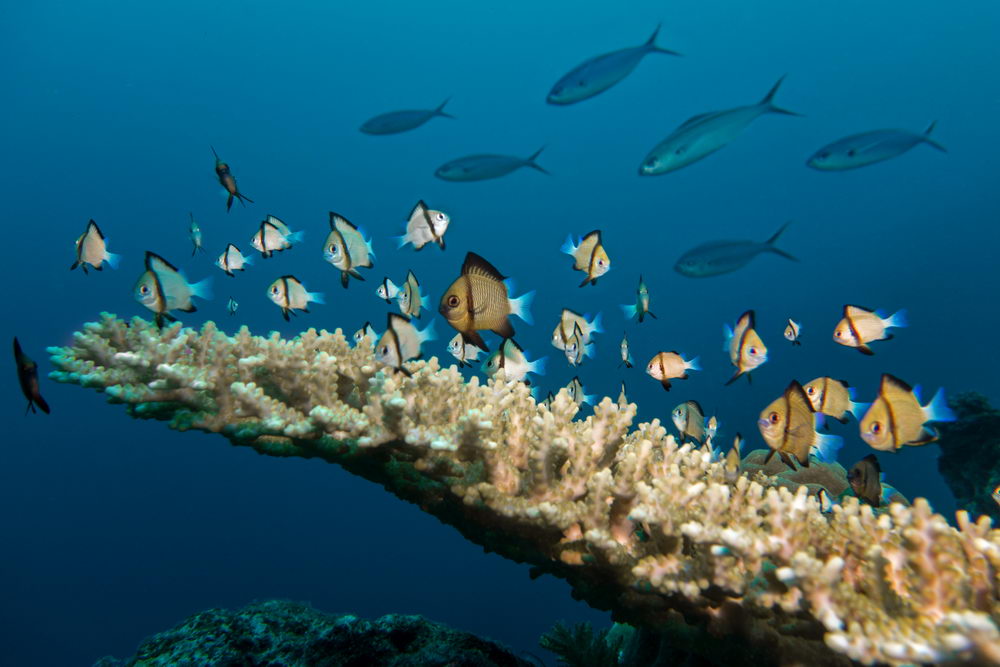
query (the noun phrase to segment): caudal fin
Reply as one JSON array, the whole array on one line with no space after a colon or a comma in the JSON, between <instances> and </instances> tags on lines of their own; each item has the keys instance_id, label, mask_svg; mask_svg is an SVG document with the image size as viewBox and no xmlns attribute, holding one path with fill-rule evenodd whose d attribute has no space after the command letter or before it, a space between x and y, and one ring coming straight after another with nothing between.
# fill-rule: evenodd
<instances>
[{"instance_id":1,"label":"caudal fin","mask_svg":"<svg viewBox=\"0 0 1000 667\"><path fill-rule=\"evenodd\" d=\"M531 305L535 296L535 291L531 291L524 294L519 297L510 299L511 314L520 317L523 321L529 325L533 325L533 318L530 312Z\"/></svg>"},{"instance_id":2,"label":"caudal fin","mask_svg":"<svg viewBox=\"0 0 1000 667\"><path fill-rule=\"evenodd\" d=\"M948 153L947 148L934 139L930 138L930 136L936 125L936 120L931 122L923 134L923 141L929 145L942 152Z\"/></svg>"},{"instance_id":3,"label":"caudal fin","mask_svg":"<svg viewBox=\"0 0 1000 667\"><path fill-rule=\"evenodd\" d=\"M645 44L646 49L650 52L660 53L677 56L682 56L683 54L660 47L656 44L656 40L660 31L662 24L658 24L655 30Z\"/></svg>"},{"instance_id":4,"label":"caudal fin","mask_svg":"<svg viewBox=\"0 0 1000 667\"><path fill-rule=\"evenodd\" d=\"M838 452L842 447L844 443L843 438L833 435L818 435L812 452L819 461L825 463L832 463L836 461Z\"/></svg>"},{"instance_id":5,"label":"caudal fin","mask_svg":"<svg viewBox=\"0 0 1000 667\"><path fill-rule=\"evenodd\" d=\"M450 101L450 97L442 102L434 111L434 115L454 119L454 116L444 111L445 105Z\"/></svg>"},{"instance_id":6,"label":"caudal fin","mask_svg":"<svg viewBox=\"0 0 1000 667\"><path fill-rule=\"evenodd\" d=\"M325 304L325 298L324 293L318 292L306 292L307 302L310 302L320 304Z\"/></svg>"},{"instance_id":7,"label":"caudal fin","mask_svg":"<svg viewBox=\"0 0 1000 667\"><path fill-rule=\"evenodd\" d=\"M105 259L108 263L112 269L117 269L119 266L121 258L121 255L116 253L106 252Z\"/></svg>"},{"instance_id":8,"label":"caudal fin","mask_svg":"<svg viewBox=\"0 0 1000 667\"><path fill-rule=\"evenodd\" d=\"M536 160L538 157L544 150L547 146L543 146L525 160L525 165L533 168L545 174L550 175L548 171L539 165L537 164Z\"/></svg>"},{"instance_id":9,"label":"caudal fin","mask_svg":"<svg viewBox=\"0 0 1000 667\"><path fill-rule=\"evenodd\" d=\"M767 250L792 261L800 261L796 257L776 247L775 243L792 222L788 221L781 226L778 231L773 234L765 243L767 247Z\"/></svg>"},{"instance_id":10,"label":"caudal fin","mask_svg":"<svg viewBox=\"0 0 1000 667\"><path fill-rule=\"evenodd\" d=\"M636 305L630 304L622 304L621 307L623 314L626 319L631 319L635 317L638 309Z\"/></svg>"},{"instance_id":11,"label":"caudal fin","mask_svg":"<svg viewBox=\"0 0 1000 667\"><path fill-rule=\"evenodd\" d=\"M943 388L941 388L927 405L923 407L923 410L926 421L939 422L950 422L956 420L956 416L948 405L945 397Z\"/></svg>"},{"instance_id":12,"label":"caudal fin","mask_svg":"<svg viewBox=\"0 0 1000 667\"><path fill-rule=\"evenodd\" d=\"M783 75L773 86L768 93L759 103L760 106L766 107L767 112L776 113L794 116L802 116L802 114L779 107L772 102L786 75Z\"/></svg>"},{"instance_id":13,"label":"caudal fin","mask_svg":"<svg viewBox=\"0 0 1000 667\"><path fill-rule=\"evenodd\" d=\"M189 285L192 295L204 299L212 299L212 290L211 286L212 282L212 278L210 277L196 283Z\"/></svg>"},{"instance_id":14,"label":"caudal fin","mask_svg":"<svg viewBox=\"0 0 1000 667\"><path fill-rule=\"evenodd\" d=\"M886 327L894 327L899 328L908 326L908 319L906 309L901 309L883 321Z\"/></svg>"}]
</instances>

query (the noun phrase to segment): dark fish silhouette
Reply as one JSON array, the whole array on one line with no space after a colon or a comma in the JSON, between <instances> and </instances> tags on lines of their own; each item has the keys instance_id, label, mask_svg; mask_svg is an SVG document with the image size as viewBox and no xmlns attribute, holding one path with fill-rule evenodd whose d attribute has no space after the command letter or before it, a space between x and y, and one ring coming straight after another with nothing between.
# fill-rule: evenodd
<instances>
[{"instance_id":1,"label":"dark fish silhouette","mask_svg":"<svg viewBox=\"0 0 1000 667\"><path fill-rule=\"evenodd\" d=\"M241 203L245 206L245 202L254 203L252 199L242 194L239 190L235 179L230 170L229 165L221 160L213 147L211 147L216 160L215 169L217 175L220 183L228 193L227 206L227 213L231 208L234 197L239 199Z\"/></svg>"},{"instance_id":2,"label":"dark fish silhouette","mask_svg":"<svg viewBox=\"0 0 1000 667\"><path fill-rule=\"evenodd\" d=\"M50 407L40 394L38 376L38 368L36 363L24 354L16 336L13 342L13 348L19 383L22 391L28 402L25 414L29 411L36 413L35 405L46 414L50 413Z\"/></svg>"}]
</instances>

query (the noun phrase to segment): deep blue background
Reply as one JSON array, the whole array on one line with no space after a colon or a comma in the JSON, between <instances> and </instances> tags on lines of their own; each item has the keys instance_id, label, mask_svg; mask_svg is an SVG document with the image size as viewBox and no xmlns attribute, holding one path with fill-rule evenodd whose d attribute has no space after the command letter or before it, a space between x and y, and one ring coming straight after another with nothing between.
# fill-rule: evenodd
<instances>
[{"instance_id":1,"label":"deep blue background","mask_svg":"<svg viewBox=\"0 0 1000 667\"><path fill-rule=\"evenodd\" d=\"M398 283L412 267L436 303L469 249L481 253L525 289L537 289L536 327L518 326L518 340L534 355L551 355L543 390L559 388L575 374L547 342L561 307L603 312L609 331L598 339L598 357L578 369L588 391L616 396L623 377L647 420L692 397L720 415L727 438L739 429L760 447L753 419L794 377L804 382L821 373L849 379L869 401L884 371L916 384L1000 395L996 369L996 272L1000 82L995 63L1000 12L995 3L909 3L685 2L631 2L627 10L595 3L402 3L295 3L25 3L7 6L0 44L4 105L0 157L5 221L3 345L15 334L46 371L45 346L69 343L71 333L106 309L124 316L147 314L130 296L146 248L159 252L196 279L215 275L215 298L185 320L292 335L307 325L355 331L367 318L383 329L386 307L372 292L386 272ZM96 393L42 381L54 414L26 416L10 361L1 390L7 431L0 452L0 577L4 659L18 665L85 664L105 654L128 655L142 638L202 609L273 597L308 600L320 608L370 616L391 612L417 613L530 650L555 619L606 619L572 600L561 581L529 581L526 568L483 553L412 506L319 461L277 460L228 447L220 437L173 433L158 423L132 421ZM727 149L675 174L641 179L635 172L646 151L692 114L757 101L784 72L789 75L776 101L806 117L763 116ZM816 147L847 134L886 126L921 130L934 118L947 156L922 146L897 160L852 172L819 174L803 164ZM684 58L650 55L626 81L597 98L566 108L543 103L551 83L587 56L642 42L662 19L661 45L686 53ZM787 219L796 220L780 243L802 262L763 255L741 272L701 282L683 278L669 268L683 251L710 238L765 239ZM378 266L346 292L319 253L331 208L374 233ZM910 311L911 325L869 359L829 341L844 302ZM244 248L265 212L307 232L305 243L230 280L211 264L228 241ZM721 327L752 307L772 358L752 383L721 387L731 370L721 348ZM479 151L527 155L547 143L539 162L553 175L524 170L501 180L468 184L439 182L433 170L448 159ZM879 457L890 481L908 496L926 495L946 514L954 504L935 470L936 445ZM418 197L453 216L447 250L397 251L391 241ZM601 228L614 268L596 287L582 288L558 247L567 233ZM432 108L449 96L456 120L436 119L410 134L371 138L356 130L371 115L399 108ZM328 302L286 325L263 291L281 273L294 273ZM73 242L93 217L124 260L119 271L72 272ZM666 395L641 367L660 348L700 355L705 369ZM208 144L214 144L256 205L225 213ZM618 304L631 301L639 271L645 272L658 320L624 324ZM867 453L854 424L833 428L846 436L845 466ZM190 257L187 211L200 220L209 254ZM627 327L639 368L617 370L617 345ZM803 322L803 346L792 350L780 336L787 316ZM436 315L439 356L451 332ZM224 312L230 294L242 304L234 319Z\"/></svg>"}]
</instances>

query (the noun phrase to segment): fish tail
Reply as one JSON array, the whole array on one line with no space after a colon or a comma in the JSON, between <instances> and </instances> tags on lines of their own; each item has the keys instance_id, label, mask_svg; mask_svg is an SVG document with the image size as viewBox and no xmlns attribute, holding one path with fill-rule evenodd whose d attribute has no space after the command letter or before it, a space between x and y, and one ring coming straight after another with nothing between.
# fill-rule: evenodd
<instances>
[{"instance_id":1,"label":"fish tail","mask_svg":"<svg viewBox=\"0 0 1000 667\"><path fill-rule=\"evenodd\" d=\"M324 293L320 292L306 292L307 302L311 302L319 304L325 304L325 298Z\"/></svg>"},{"instance_id":2,"label":"fish tail","mask_svg":"<svg viewBox=\"0 0 1000 667\"><path fill-rule=\"evenodd\" d=\"M922 408L926 421L941 422L948 422L955 421L957 417L950 408L945 397L943 387L938 391L927 405Z\"/></svg>"},{"instance_id":3,"label":"fish tail","mask_svg":"<svg viewBox=\"0 0 1000 667\"><path fill-rule=\"evenodd\" d=\"M849 411L859 422L862 419L863 415L867 412L871 405L871 403L861 402L853 402L852 400Z\"/></svg>"},{"instance_id":4,"label":"fish tail","mask_svg":"<svg viewBox=\"0 0 1000 667\"><path fill-rule=\"evenodd\" d=\"M836 461L838 452L842 447L844 442L842 437L834 435L817 435L816 442L813 447L813 453L818 460L823 463L832 463Z\"/></svg>"},{"instance_id":5,"label":"fish tail","mask_svg":"<svg viewBox=\"0 0 1000 667\"><path fill-rule=\"evenodd\" d=\"M427 310L430 306L430 299L428 295L425 295L421 297L421 307Z\"/></svg>"},{"instance_id":6,"label":"fish tail","mask_svg":"<svg viewBox=\"0 0 1000 667\"><path fill-rule=\"evenodd\" d=\"M402 249L406 244L411 242L408 233L404 233L404 234L397 236L390 237L397 241L397 248Z\"/></svg>"},{"instance_id":7,"label":"fish tail","mask_svg":"<svg viewBox=\"0 0 1000 667\"><path fill-rule=\"evenodd\" d=\"M437 338L437 334L434 327L434 322L432 321L422 330L416 330L417 336L421 343L436 340Z\"/></svg>"},{"instance_id":8,"label":"fish tail","mask_svg":"<svg viewBox=\"0 0 1000 667\"><path fill-rule=\"evenodd\" d=\"M450 97L444 100L434 111L434 115L444 117L455 119L455 116L454 116L444 111L444 108L449 101L450 101Z\"/></svg>"},{"instance_id":9,"label":"fish tail","mask_svg":"<svg viewBox=\"0 0 1000 667\"><path fill-rule=\"evenodd\" d=\"M922 139L923 141L941 152L948 152L946 147L930 137L930 136L936 125L936 120L931 122L924 132Z\"/></svg>"},{"instance_id":10,"label":"fish tail","mask_svg":"<svg viewBox=\"0 0 1000 667\"><path fill-rule=\"evenodd\" d=\"M588 324L589 333L592 334L602 333L604 332L602 319L602 315L599 311L594 317ZM585 320L586 322L586 315Z\"/></svg>"},{"instance_id":11,"label":"fish tail","mask_svg":"<svg viewBox=\"0 0 1000 667\"><path fill-rule=\"evenodd\" d=\"M535 291L530 291L517 298L510 298L511 314L520 317L523 321L529 325L533 325L533 319L530 312L530 308L535 296Z\"/></svg>"},{"instance_id":12,"label":"fish tail","mask_svg":"<svg viewBox=\"0 0 1000 667\"><path fill-rule=\"evenodd\" d=\"M121 255L116 253L106 252L105 255L105 259L108 263L111 268L116 269L119 267L121 259Z\"/></svg>"},{"instance_id":13,"label":"fish tail","mask_svg":"<svg viewBox=\"0 0 1000 667\"><path fill-rule=\"evenodd\" d=\"M42 412L46 414L50 414L50 407L44 399L40 394L36 392L32 398L34 403ZM35 410L32 408L33 412Z\"/></svg>"},{"instance_id":14,"label":"fish tail","mask_svg":"<svg viewBox=\"0 0 1000 667\"><path fill-rule=\"evenodd\" d=\"M551 173L536 163L536 160L541 153L545 150L546 146L543 146L526 159L525 164L545 174L549 175Z\"/></svg>"},{"instance_id":15,"label":"fish tail","mask_svg":"<svg viewBox=\"0 0 1000 667\"><path fill-rule=\"evenodd\" d=\"M252 266L254 265L254 261L253 257L248 255L249 256L244 256L243 261L244 265L247 266Z\"/></svg>"},{"instance_id":16,"label":"fish tail","mask_svg":"<svg viewBox=\"0 0 1000 667\"><path fill-rule=\"evenodd\" d=\"M906 309L901 309L883 321L886 327L895 327L899 328L908 326L908 321Z\"/></svg>"},{"instance_id":17,"label":"fish tail","mask_svg":"<svg viewBox=\"0 0 1000 667\"><path fill-rule=\"evenodd\" d=\"M583 351L583 356L585 357L594 358L596 351L595 353L596 346L592 342L585 345Z\"/></svg>"},{"instance_id":18,"label":"fish tail","mask_svg":"<svg viewBox=\"0 0 1000 667\"><path fill-rule=\"evenodd\" d=\"M621 308L626 319L631 319L636 316L638 309L636 305L630 304L622 304Z\"/></svg>"},{"instance_id":19,"label":"fish tail","mask_svg":"<svg viewBox=\"0 0 1000 667\"><path fill-rule=\"evenodd\" d=\"M773 102L775 96L783 81L787 75L782 75L769 91L765 97L760 101L759 106L766 107L767 112L776 113L794 116L802 116L802 114L776 106Z\"/></svg>"},{"instance_id":20,"label":"fish tail","mask_svg":"<svg viewBox=\"0 0 1000 667\"><path fill-rule=\"evenodd\" d=\"M780 237L788 227L792 221L788 221L781 226L765 243L766 248L767 250L792 261L800 261L796 257L776 247L775 244Z\"/></svg>"},{"instance_id":21,"label":"fish tail","mask_svg":"<svg viewBox=\"0 0 1000 667\"><path fill-rule=\"evenodd\" d=\"M634 364L634 360L631 354L630 353L624 361L626 368L633 368Z\"/></svg>"},{"instance_id":22,"label":"fish tail","mask_svg":"<svg viewBox=\"0 0 1000 667\"><path fill-rule=\"evenodd\" d=\"M699 362L699 358L697 356L693 358L684 362L684 366L685 370L691 370L698 371L702 370Z\"/></svg>"},{"instance_id":23,"label":"fish tail","mask_svg":"<svg viewBox=\"0 0 1000 667\"><path fill-rule=\"evenodd\" d=\"M293 244L302 242L305 235L305 231L296 231L288 234L285 239L289 244Z\"/></svg>"},{"instance_id":24,"label":"fish tail","mask_svg":"<svg viewBox=\"0 0 1000 667\"><path fill-rule=\"evenodd\" d=\"M724 324L723 327L724 342L723 343L723 351L728 353L729 351L730 344L734 336L734 331L728 324Z\"/></svg>"},{"instance_id":25,"label":"fish tail","mask_svg":"<svg viewBox=\"0 0 1000 667\"><path fill-rule=\"evenodd\" d=\"M542 357L528 363L528 372L538 375L545 375L546 371L548 357Z\"/></svg>"},{"instance_id":26,"label":"fish tail","mask_svg":"<svg viewBox=\"0 0 1000 667\"><path fill-rule=\"evenodd\" d=\"M681 56L683 54L660 47L655 43L663 23L657 25L657 26L645 44L646 49L650 52L660 53L677 56Z\"/></svg>"},{"instance_id":27,"label":"fish tail","mask_svg":"<svg viewBox=\"0 0 1000 667\"><path fill-rule=\"evenodd\" d=\"M363 236L369 256L371 259L375 259L376 257L373 247L373 237L369 237L365 240Z\"/></svg>"},{"instance_id":28,"label":"fish tail","mask_svg":"<svg viewBox=\"0 0 1000 667\"><path fill-rule=\"evenodd\" d=\"M228 193L226 208L226 209L228 213L231 209L234 197L231 193L229 195Z\"/></svg>"},{"instance_id":29,"label":"fish tail","mask_svg":"<svg viewBox=\"0 0 1000 667\"><path fill-rule=\"evenodd\" d=\"M212 282L212 278L210 277L193 284L189 284L189 287L193 296L205 299L212 299L212 290L211 286Z\"/></svg>"}]
</instances>

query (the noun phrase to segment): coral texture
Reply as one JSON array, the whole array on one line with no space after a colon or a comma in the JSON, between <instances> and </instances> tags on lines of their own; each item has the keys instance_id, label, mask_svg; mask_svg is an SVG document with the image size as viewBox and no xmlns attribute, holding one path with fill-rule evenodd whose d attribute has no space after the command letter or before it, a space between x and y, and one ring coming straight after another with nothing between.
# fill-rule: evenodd
<instances>
[{"instance_id":1,"label":"coral texture","mask_svg":"<svg viewBox=\"0 0 1000 667\"><path fill-rule=\"evenodd\" d=\"M104 391L112 402L126 403L133 416L167 420L173 428L209 430L267 455L320 457L379 483L455 527L475 543L569 581L576 595L594 607L612 610L615 620L653 629L676 627L680 618L714 635L730 635L743 641L742 657L759 663L846 664L848 659L899 664L967 659L1000 662L998 583L1000 535L985 517L976 522L960 511L955 529L922 499L877 513L850 496L826 516L803 484L795 490L759 471L727 485L722 467L705 452L678 445L656 420L633 427L636 405L619 406L605 397L586 419L574 420L579 408L563 389L548 408L537 404L522 383L465 381L455 367L440 368L436 359L408 364L412 377L378 367L367 344L352 348L341 333L308 331L291 340L255 337L244 328L230 338L209 322L199 332L176 325L160 330L137 317L128 323L106 314L77 334L71 348L51 348L55 379Z\"/></svg>"}]
</instances>

